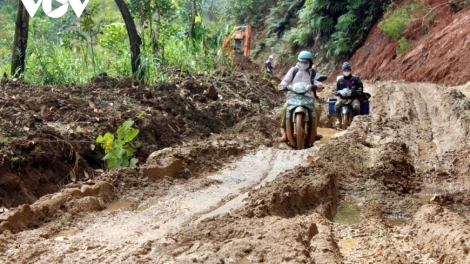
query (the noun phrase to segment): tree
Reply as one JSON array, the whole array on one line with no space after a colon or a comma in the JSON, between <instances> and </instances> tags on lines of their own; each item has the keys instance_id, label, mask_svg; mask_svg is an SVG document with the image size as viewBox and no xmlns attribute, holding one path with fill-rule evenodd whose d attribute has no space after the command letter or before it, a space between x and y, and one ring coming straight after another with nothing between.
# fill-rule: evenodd
<instances>
[{"instance_id":1,"label":"tree","mask_svg":"<svg viewBox=\"0 0 470 264\"><path fill-rule=\"evenodd\" d=\"M123 17L126 27L128 33L131 50L131 59L132 71L136 78L140 80L144 80L143 79L144 72L139 70L140 66L140 45L142 44L142 40L138 34L134 21L130 12L124 1L125 0L115 0L116 3Z\"/></svg>"},{"instance_id":2,"label":"tree","mask_svg":"<svg viewBox=\"0 0 470 264\"><path fill-rule=\"evenodd\" d=\"M12 57L11 70L11 75L14 77L18 77L24 72L25 68L25 58L28 38L29 24L29 15L21 0L18 0L18 8L15 25L15 32L14 37Z\"/></svg>"},{"instance_id":3,"label":"tree","mask_svg":"<svg viewBox=\"0 0 470 264\"><path fill-rule=\"evenodd\" d=\"M191 24L190 29L190 33L192 38L193 36L193 39L195 35L194 30L195 24L196 12L197 14L196 7L196 0L192 0L192 12L190 26Z\"/></svg>"}]
</instances>

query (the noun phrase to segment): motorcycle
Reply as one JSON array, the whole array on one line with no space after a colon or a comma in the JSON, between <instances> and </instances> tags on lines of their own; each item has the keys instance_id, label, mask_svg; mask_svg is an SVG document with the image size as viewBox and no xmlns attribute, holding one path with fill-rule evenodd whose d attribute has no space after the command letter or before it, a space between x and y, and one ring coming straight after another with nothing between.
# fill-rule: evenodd
<instances>
[{"instance_id":1,"label":"motorcycle","mask_svg":"<svg viewBox=\"0 0 470 264\"><path fill-rule=\"evenodd\" d=\"M284 87L284 91L291 91L295 93L295 95L288 99L286 115L286 135L290 144L300 150L313 145L317 135L317 123L314 99L304 94L310 91L316 91L317 87L314 85L301 82ZM328 78L325 76L319 76L316 80L322 82Z\"/></svg>"},{"instance_id":2,"label":"motorcycle","mask_svg":"<svg viewBox=\"0 0 470 264\"><path fill-rule=\"evenodd\" d=\"M334 92L335 96L339 97L338 100L342 100L341 119L341 128L346 129L351 123L353 118L352 97L357 97L357 90L346 88L339 91ZM362 95L366 103L361 104L361 110L360 115L369 115L369 100L371 96L369 93L365 93Z\"/></svg>"}]
</instances>

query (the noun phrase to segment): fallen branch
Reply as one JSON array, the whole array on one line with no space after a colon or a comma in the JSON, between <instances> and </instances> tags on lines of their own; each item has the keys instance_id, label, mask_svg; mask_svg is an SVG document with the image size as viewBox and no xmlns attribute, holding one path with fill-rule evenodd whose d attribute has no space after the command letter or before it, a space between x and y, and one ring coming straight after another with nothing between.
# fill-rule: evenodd
<instances>
[{"instance_id":1,"label":"fallen branch","mask_svg":"<svg viewBox=\"0 0 470 264\"><path fill-rule=\"evenodd\" d=\"M56 141L61 141L69 145L70 149L69 157L72 158L73 154L75 157L75 161L73 169L63 178L62 177L61 181L57 184L59 189L61 189L61 183L65 183L65 179L67 179L70 175L70 181L75 182L77 181L76 173L78 166L79 157L78 153L75 149L71 143L63 139L62 139L50 134L45 134L48 135L58 140Z\"/></svg>"}]
</instances>

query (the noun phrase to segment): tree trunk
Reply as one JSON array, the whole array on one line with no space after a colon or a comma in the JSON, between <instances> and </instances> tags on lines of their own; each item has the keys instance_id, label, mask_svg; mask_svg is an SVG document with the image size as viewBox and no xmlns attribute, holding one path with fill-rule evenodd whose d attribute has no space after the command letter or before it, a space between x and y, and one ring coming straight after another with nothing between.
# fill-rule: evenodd
<instances>
[{"instance_id":1,"label":"tree trunk","mask_svg":"<svg viewBox=\"0 0 470 264\"><path fill-rule=\"evenodd\" d=\"M141 39L138 34L136 28L134 21L132 17L128 8L124 2L124 0L115 0L116 3L123 17L125 23L129 38L131 51L131 59L132 71L138 80L143 81L144 73L143 71L139 71L140 63L140 46L142 43Z\"/></svg>"},{"instance_id":2,"label":"tree trunk","mask_svg":"<svg viewBox=\"0 0 470 264\"><path fill-rule=\"evenodd\" d=\"M159 41L160 35L160 15L158 11L158 9L155 13L156 24L155 22L155 28L152 34L153 49L154 59L158 58L159 48L158 39Z\"/></svg>"},{"instance_id":3,"label":"tree trunk","mask_svg":"<svg viewBox=\"0 0 470 264\"><path fill-rule=\"evenodd\" d=\"M14 77L18 77L24 72L25 68L25 58L28 38L29 20L29 15L21 0L18 0L18 9L16 18L16 22L14 39L12 56L11 69L11 75Z\"/></svg>"},{"instance_id":4,"label":"tree trunk","mask_svg":"<svg viewBox=\"0 0 470 264\"><path fill-rule=\"evenodd\" d=\"M195 25L196 11L196 0L192 0L192 13L191 22L190 31L191 37L195 38L193 37L195 36L194 29Z\"/></svg>"}]
</instances>

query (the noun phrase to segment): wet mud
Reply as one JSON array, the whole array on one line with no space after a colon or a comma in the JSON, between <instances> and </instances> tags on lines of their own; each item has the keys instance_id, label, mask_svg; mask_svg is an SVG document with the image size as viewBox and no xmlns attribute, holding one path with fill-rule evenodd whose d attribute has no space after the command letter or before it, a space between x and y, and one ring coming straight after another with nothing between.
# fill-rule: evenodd
<instances>
[{"instance_id":1,"label":"wet mud","mask_svg":"<svg viewBox=\"0 0 470 264\"><path fill-rule=\"evenodd\" d=\"M43 196L34 202L10 208L0 215L0 253L3 263L82 263L89 262L112 263L398 263L468 263L469 220L468 143L466 139L470 129L470 104L462 91L470 91L470 87L449 87L426 83L386 82L365 82L366 90L372 94L371 116L357 116L348 130L331 129L326 104L322 103L324 127L318 130L326 136L311 148L299 151L277 142L280 101L277 107L256 109L247 117L232 126L201 139L186 138L178 145L157 149L138 167L104 171L90 167L95 174L88 179L66 184L61 190ZM327 87L320 101L325 102L334 87Z\"/></svg>"},{"instance_id":2,"label":"wet mud","mask_svg":"<svg viewBox=\"0 0 470 264\"><path fill-rule=\"evenodd\" d=\"M347 131L333 128L334 119L328 115L328 100L334 88L331 76L318 101L323 109L319 131L324 137L311 148L299 151L279 142L279 109L286 98L275 90L283 71L292 65L276 65L279 76L273 79L259 77L263 68L247 59L238 59L231 69L222 67L210 77L190 73L173 68L167 69L170 81L148 86L129 78L112 78L103 72L84 85L48 86L38 87L15 79L3 78L0 82L0 263L352 263L401 263L406 264L469 263L470 171L470 89L468 65L468 33L469 8L456 10L454 5L440 0L423 2L433 14L414 21L405 31L407 39L412 44L405 53L396 54L398 43L386 37L375 26L364 45L352 56L353 73L361 76L367 92L371 93L370 115L356 117ZM140 132L136 139L142 145L135 151L138 167L107 170L102 160L104 152L95 142L96 136L115 131L126 119L132 119Z\"/></svg>"}]
</instances>

